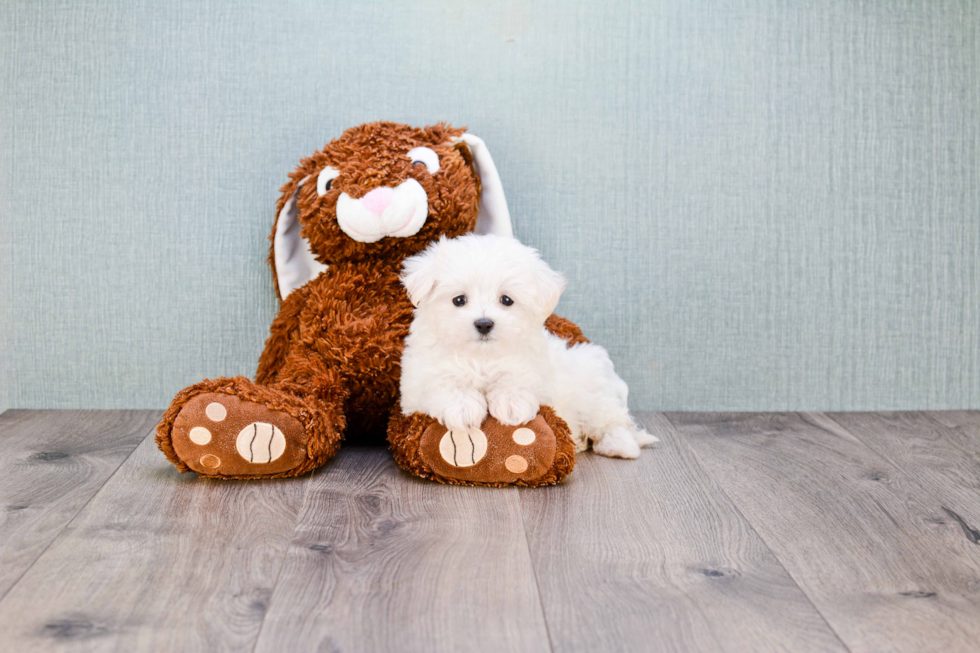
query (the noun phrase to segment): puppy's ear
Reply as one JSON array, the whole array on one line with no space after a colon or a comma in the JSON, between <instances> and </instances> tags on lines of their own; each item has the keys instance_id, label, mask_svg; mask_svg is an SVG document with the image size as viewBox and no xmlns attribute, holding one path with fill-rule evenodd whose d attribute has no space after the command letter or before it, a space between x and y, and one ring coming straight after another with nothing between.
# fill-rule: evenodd
<instances>
[{"instance_id":1,"label":"puppy's ear","mask_svg":"<svg viewBox=\"0 0 980 653\"><path fill-rule=\"evenodd\" d=\"M537 295L537 305L541 307L543 319L551 315L557 306L561 295L565 291L566 281L562 274L553 270L543 261L539 261L539 268L534 275L535 283L535 291Z\"/></svg>"},{"instance_id":2,"label":"puppy's ear","mask_svg":"<svg viewBox=\"0 0 980 653\"><path fill-rule=\"evenodd\" d=\"M435 273L438 251L446 238L442 237L439 241L432 243L425 251L404 260L402 273L400 279L407 292L409 298L413 306L417 307L423 298L433 291L436 285Z\"/></svg>"}]
</instances>

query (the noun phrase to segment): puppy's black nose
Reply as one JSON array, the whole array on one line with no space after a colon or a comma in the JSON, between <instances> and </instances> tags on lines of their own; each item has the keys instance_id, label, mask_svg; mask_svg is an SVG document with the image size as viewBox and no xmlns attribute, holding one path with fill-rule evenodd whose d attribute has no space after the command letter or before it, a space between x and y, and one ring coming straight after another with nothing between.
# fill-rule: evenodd
<instances>
[{"instance_id":1,"label":"puppy's black nose","mask_svg":"<svg viewBox=\"0 0 980 653\"><path fill-rule=\"evenodd\" d=\"M494 325L493 321L487 318L482 318L475 320L474 325L477 331L482 335L486 335L490 332Z\"/></svg>"}]
</instances>

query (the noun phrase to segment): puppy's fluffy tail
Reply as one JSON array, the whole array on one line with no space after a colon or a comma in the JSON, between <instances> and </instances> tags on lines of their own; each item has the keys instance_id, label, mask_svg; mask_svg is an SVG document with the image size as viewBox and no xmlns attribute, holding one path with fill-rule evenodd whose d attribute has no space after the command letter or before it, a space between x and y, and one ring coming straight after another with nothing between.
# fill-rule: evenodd
<instances>
[{"instance_id":1,"label":"puppy's fluffy tail","mask_svg":"<svg viewBox=\"0 0 980 653\"><path fill-rule=\"evenodd\" d=\"M660 441L658 438L640 427L634 424L631 432L635 440L640 447L644 447L649 446Z\"/></svg>"},{"instance_id":2,"label":"puppy's fluffy tail","mask_svg":"<svg viewBox=\"0 0 980 653\"><path fill-rule=\"evenodd\" d=\"M593 441L593 450L601 455L629 459L634 459L639 456L641 447L650 446L660 440L637 425L630 419L629 425L620 425L604 431L601 436Z\"/></svg>"}]
</instances>

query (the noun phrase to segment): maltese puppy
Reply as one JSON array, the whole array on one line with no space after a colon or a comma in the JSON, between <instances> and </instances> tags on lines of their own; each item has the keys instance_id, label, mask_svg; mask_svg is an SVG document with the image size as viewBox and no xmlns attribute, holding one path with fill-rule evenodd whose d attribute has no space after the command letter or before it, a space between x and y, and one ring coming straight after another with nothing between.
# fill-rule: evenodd
<instances>
[{"instance_id":1,"label":"maltese puppy","mask_svg":"<svg viewBox=\"0 0 980 653\"><path fill-rule=\"evenodd\" d=\"M542 405L550 405L569 426L577 451L584 451L591 440L595 452L607 456L636 459L642 447L658 440L635 424L627 411L627 386L616 374L606 350L594 344L569 345L543 328L565 287L564 278L541 260L537 251L513 239L486 235L469 235L454 239L442 238L423 252L406 260L401 278L416 312L403 350L400 389L403 414L419 412L433 416L452 432L478 430L488 413L503 425L514 426L532 421Z\"/></svg>"}]
</instances>

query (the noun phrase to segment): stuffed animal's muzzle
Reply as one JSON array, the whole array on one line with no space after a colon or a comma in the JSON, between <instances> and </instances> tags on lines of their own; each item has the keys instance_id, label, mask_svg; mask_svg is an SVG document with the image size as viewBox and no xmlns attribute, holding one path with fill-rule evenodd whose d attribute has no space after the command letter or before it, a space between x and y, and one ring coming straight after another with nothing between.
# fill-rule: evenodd
<instances>
[{"instance_id":1,"label":"stuffed animal's muzzle","mask_svg":"<svg viewBox=\"0 0 980 653\"><path fill-rule=\"evenodd\" d=\"M337 202L336 211L339 227L351 238L359 242L371 243L386 237L407 237L417 234L426 221L428 213L427 195L420 183L414 179L409 179L394 187L377 187L358 199L354 199L345 192L340 195Z\"/></svg>"}]
</instances>

